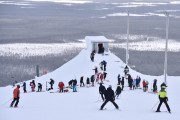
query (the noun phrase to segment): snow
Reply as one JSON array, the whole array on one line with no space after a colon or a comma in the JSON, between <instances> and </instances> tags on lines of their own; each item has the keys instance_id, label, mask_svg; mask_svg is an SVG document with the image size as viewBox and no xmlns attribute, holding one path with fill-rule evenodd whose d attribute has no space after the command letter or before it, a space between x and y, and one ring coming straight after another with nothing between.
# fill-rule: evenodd
<instances>
[{"instance_id":1,"label":"snow","mask_svg":"<svg viewBox=\"0 0 180 120\"><path fill-rule=\"evenodd\" d=\"M179 103L180 99L178 90L180 82L180 76L167 76L168 84L167 90L169 98L168 102L172 111L172 115L166 112L157 113L153 112L152 108L158 101L158 94L146 93L141 90L143 89L130 90L126 87L119 98L115 100L119 106L121 110L116 110L114 106L110 102L105 106L106 110L99 111L102 102L97 101L101 99L98 91L99 85L95 83L95 87L91 87L89 88L85 87L81 88L78 85L77 92L72 92L71 88L69 93L50 93L48 91L44 92L32 92L24 93L21 86L21 96L19 104L19 108L9 108L10 102L9 100L12 98L12 94L13 90L12 86L0 87L0 116L1 120L25 120L34 120L38 119L43 120L56 120L61 119L68 120L73 119L84 120L97 120L101 119L104 120L115 119L130 120L134 119L141 120L180 120L180 105ZM84 48L77 56L67 63L60 67L54 71L43 76L39 77L35 79L36 84L40 81L43 85L43 91L45 91L45 83L51 78L55 79L54 91L58 91L57 86L58 82L63 81L67 87L68 81L75 78L79 81L80 76L84 76L84 83L86 78L91 76L95 72L92 70L95 66L99 66L99 63L103 60L107 61L107 80L110 81L104 83L105 86L112 85L112 89L115 90L116 89L117 79L118 74L123 75L123 69L126 65L116 56L110 52L108 52L108 55L95 54L95 62L91 62L89 56L89 52ZM134 79L138 75L142 79L148 80L150 84L149 87L152 88L152 81L157 78L158 90L160 85L163 81L164 76L158 76L144 75L135 71L132 69L130 69L130 73ZM32 80L30 80L26 82L27 84L27 91L30 91L29 82ZM167 110L162 104L161 110ZM127 85L127 81L125 81L125 87ZM153 109L156 110L157 106Z\"/></svg>"}]
</instances>

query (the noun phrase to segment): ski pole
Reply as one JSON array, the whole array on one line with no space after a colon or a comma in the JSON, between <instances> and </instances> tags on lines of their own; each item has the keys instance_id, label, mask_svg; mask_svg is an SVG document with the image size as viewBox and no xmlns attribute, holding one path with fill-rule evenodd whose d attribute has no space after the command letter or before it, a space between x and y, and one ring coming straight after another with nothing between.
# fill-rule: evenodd
<instances>
[{"instance_id":1,"label":"ski pole","mask_svg":"<svg viewBox=\"0 0 180 120\"><path fill-rule=\"evenodd\" d=\"M12 97L11 99L10 99L2 104L0 105L3 106L7 104L7 103L13 99Z\"/></svg>"},{"instance_id":2,"label":"ski pole","mask_svg":"<svg viewBox=\"0 0 180 120\"><path fill-rule=\"evenodd\" d=\"M153 110L155 106L159 103L159 101L157 102L156 103L152 108L152 110Z\"/></svg>"}]
</instances>

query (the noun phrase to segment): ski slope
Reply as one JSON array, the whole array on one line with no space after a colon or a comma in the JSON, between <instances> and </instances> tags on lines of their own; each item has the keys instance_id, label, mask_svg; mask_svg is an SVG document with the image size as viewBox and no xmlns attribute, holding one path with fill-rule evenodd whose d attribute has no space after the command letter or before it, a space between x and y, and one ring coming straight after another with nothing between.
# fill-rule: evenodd
<instances>
[{"instance_id":1,"label":"ski slope","mask_svg":"<svg viewBox=\"0 0 180 120\"><path fill-rule=\"evenodd\" d=\"M12 86L2 87L0 89L0 120L68 120L72 119L77 120L107 120L111 119L134 120L180 120L180 105L179 103L180 99L179 94L180 76L168 76L167 78L168 86L167 90L169 98L168 102L172 112L172 114L165 112L158 113L154 112L157 107L156 105L152 111L152 107L158 102L158 94L146 93L141 90L143 89L131 90L127 87L125 87L119 98L114 101L119 105L120 110L116 110L114 106L110 102L105 106L106 110L100 111L99 109L102 104L101 98L98 91L99 85L95 83L95 87L77 87L78 92L74 92L70 89L69 93L56 93L58 90L58 82L63 81L67 87L69 80L76 78L79 85L79 78L84 75L84 81L86 84L86 78L91 76L94 72L94 68L95 66L99 67L99 63L104 59L107 63L107 77L106 79L110 81L103 84L107 87L112 84L112 90L116 91L117 78L118 74L123 75L123 71L125 64L116 56L112 52L105 53L108 55L95 54L95 62L90 62L90 53L85 48L74 58L59 68L54 71L43 76L39 77L35 79L36 87L38 82L43 83L43 92L33 92L23 93L22 86L21 89L20 100L18 108L10 108L11 99L13 95L13 90ZM160 90L159 86L163 81L164 76L156 76L144 75L135 71L132 69L130 69L130 73L134 79L137 75L141 77L141 83L143 79L148 80L150 84L149 86L150 90L154 79L157 79L158 90ZM49 91L45 91L46 87L46 81L50 82L49 78L53 78L55 80L54 89L54 93L50 93ZM31 91L29 84L32 81L30 80L26 82L27 86L27 91ZM166 111L166 107L162 104L161 111ZM127 85L127 81L125 81L125 86ZM142 86L142 82L140 85Z\"/></svg>"}]
</instances>

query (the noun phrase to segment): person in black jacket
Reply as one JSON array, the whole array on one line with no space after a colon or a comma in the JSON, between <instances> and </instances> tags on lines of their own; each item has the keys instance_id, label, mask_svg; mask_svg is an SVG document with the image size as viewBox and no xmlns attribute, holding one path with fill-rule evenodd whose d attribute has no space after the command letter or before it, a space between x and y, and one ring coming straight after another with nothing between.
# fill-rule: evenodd
<instances>
[{"instance_id":1,"label":"person in black jacket","mask_svg":"<svg viewBox=\"0 0 180 120\"><path fill-rule=\"evenodd\" d=\"M105 98L106 100L105 101L101 106L100 110L103 110L103 108L109 101L113 103L113 105L117 108L115 109L119 109L119 106L115 103L115 99L114 92L112 89L112 87L110 84L105 93Z\"/></svg>"},{"instance_id":2,"label":"person in black jacket","mask_svg":"<svg viewBox=\"0 0 180 120\"><path fill-rule=\"evenodd\" d=\"M157 93L157 79L154 79L153 86L153 92L156 93Z\"/></svg>"},{"instance_id":3,"label":"person in black jacket","mask_svg":"<svg viewBox=\"0 0 180 120\"><path fill-rule=\"evenodd\" d=\"M85 85L83 81L83 78L85 77L81 76L80 81L80 87L84 87Z\"/></svg>"},{"instance_id":4,"label":"person in black jacket","mask_svg":"<svg viewBox=\"0 0 180 120\"><path fill-rule=\"evenodd\" d=\"M104 98L106 89L105 86L102 85L102 83L100 83L99 90L99 94L100 94L103 101L106 99Z\"/></svg>"},{"instance_id":5,"label":"person in black jacket","mask_svg":"<svg viewBox=\"0 0 180 120\"><path fill-rule=\"evenodd\" d=\"M119 84L118 83L115 93L117 94L114 96L118 98L121 93L122 90Z\"/></svg>"},{"instance_id":6,"label":"person in black jacket","mask_svg":"<svg viewBox=\"0 0 180 120\"><path fill-rule=\"evenodd\" d=\"M49 90L53 89L54 81L51 77L49 84L50 84L50 88L47 90Z\"/></svg>"},{"instance_id":7,"label":"person in black jacket","mask_svg":"<svg viewBox=\"0 0 180 120\"><path fill-rule=\"evenodd\" d=\"M36 92L41 92L42 90L42 84L40 83L38 83L38 91Z\"/></svg>"},{"instance_id":8,"label":"person in black jacket","mask_svg":"<svg viewBox=\"0 0 180 120\"><path fill-rule=\"evenodd\" d=\"M121 82L122 87L122 91L124 88L124 78L123 76Z\"/></svg>"}]
</instances>

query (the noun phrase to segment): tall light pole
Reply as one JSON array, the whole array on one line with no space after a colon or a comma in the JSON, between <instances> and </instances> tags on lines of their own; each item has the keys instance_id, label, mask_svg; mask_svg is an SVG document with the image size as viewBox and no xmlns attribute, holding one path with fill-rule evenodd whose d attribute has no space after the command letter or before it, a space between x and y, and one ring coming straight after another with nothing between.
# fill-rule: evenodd
<instances>
[{"instance_id":1,"label":"tall light pole","mask_svg":"<svg viewBox=\"0 0 180 120\"><path fill-rule=\"evenodd\" d=\"M165 54L164 67L164 81L167 85L167 58L168 44L168 40L169 26L169 13L165 11L166 21L166 41L165 50Z\"/></svg>"},{"instance_id":2,"label":"tall light pole","mask_svg":"<svg viewBox=\"0 0 180 120\"><path fill-rule=\"evenodd\" d=\"M129 52L129 11L127 9L127 16L128 14L127 19L127 38L126 51L126 65L128 66Z\"/></svg>"}]
</instances>

